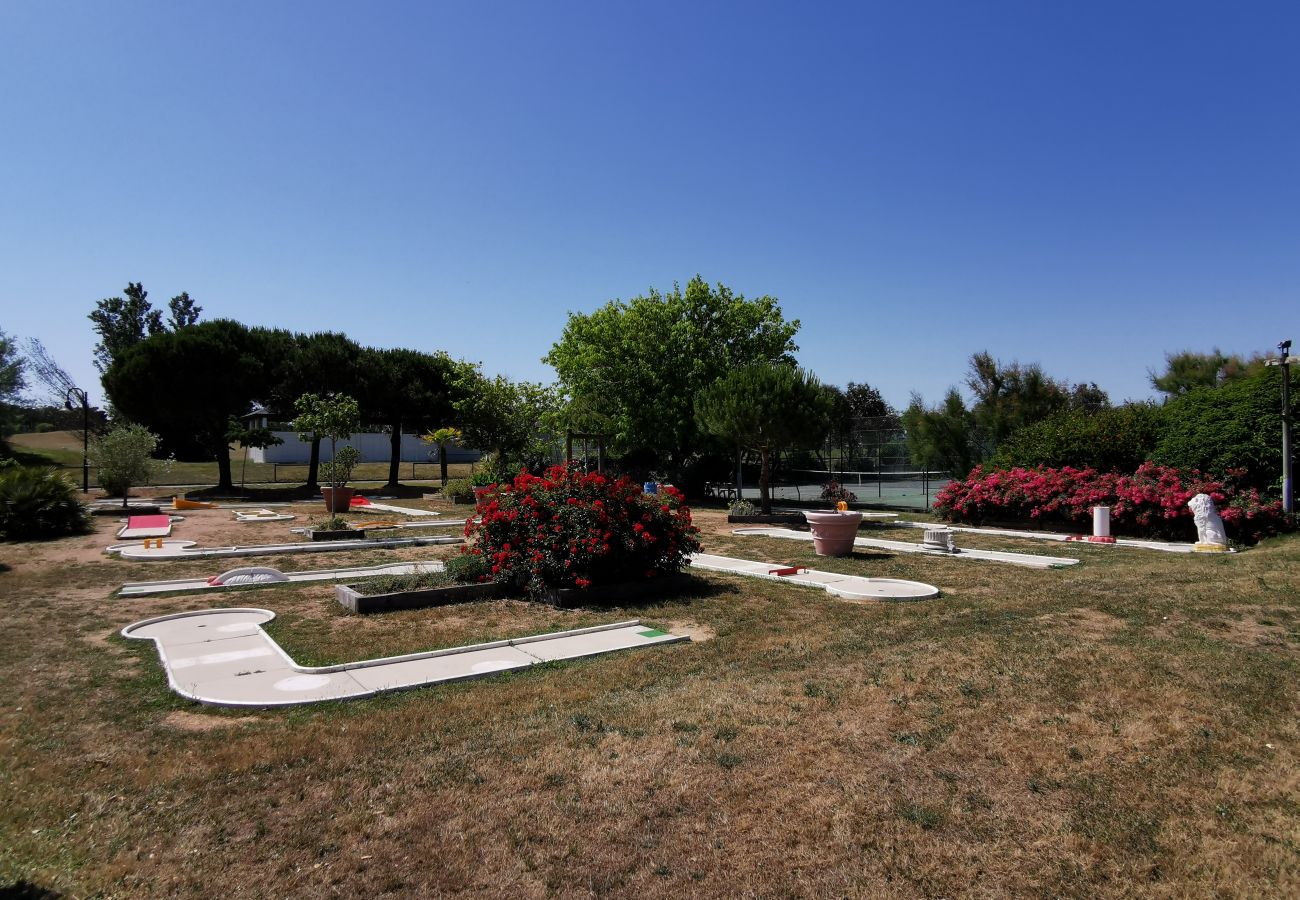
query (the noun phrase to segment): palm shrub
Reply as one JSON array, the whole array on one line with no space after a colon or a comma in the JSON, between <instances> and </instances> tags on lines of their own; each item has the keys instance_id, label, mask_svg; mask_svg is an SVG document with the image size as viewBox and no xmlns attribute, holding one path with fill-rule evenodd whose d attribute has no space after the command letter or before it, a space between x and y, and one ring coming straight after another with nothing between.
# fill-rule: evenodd
<instances>
[{"instance_id":1,"label":"palm shrub","mask_svg":"<svg viewBox=\"0 0 1300 900\"><path fill-rule=\"evenodd\" d=\"M661 494L645 495L640 485L625 477L612 481L600 473L583 474L557 465L540 477L521 472L512 482L497 483L478 502L478 516L466 523L467 555L480 557L485 568L480 580L522 587L531 597L542 597L553 590L641 580L679 572L700 545L681 492L667 485Z\"/></svg>"},{"instance_id":2,"label":"palm shrub","mask_svg":"<svg viewBox=\"0 0 1300 900\"><path fill-rule=\"evenodd\" d=\"M88 511L78 498L75 486L51 468L9 466L0 471L0 537L13 541L23 541L86 533L90 529Z\"/></svg>"}]
</instances>

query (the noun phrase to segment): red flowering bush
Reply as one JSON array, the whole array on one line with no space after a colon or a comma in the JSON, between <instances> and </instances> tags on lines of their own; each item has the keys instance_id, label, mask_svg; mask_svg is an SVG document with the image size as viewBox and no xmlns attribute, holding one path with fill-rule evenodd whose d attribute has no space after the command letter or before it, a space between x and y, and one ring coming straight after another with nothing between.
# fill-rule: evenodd
<instances>
[{"instance_id":1,"label":"red flowering bush","mask_svg":"<svg viewBox=\"0 0 1300 900\"><path fill-rule=\"evenodd\" d=\"M488 570L481 580L518 585L535 597L550 590L639 580L678 572L700 544L682 493L666 485L661 494L644 494L640 485L625 477L612 481L602 474L581 474L557 465L540 478L523 472L511 482L494 485L479 500L476 517L468 522L464 531L469 545L463 552L481 556Z\"/></svg>"},{"instance_id":2,"label":"red flowering bush","mask_svg":"<svg viewBox=\"0 0 1300 900\"><path fill-rule=\"evenodd\" d=\"M1181 470L1148 462L1141 465L1133 475L1099 472L1091 468L1016 468L984 472L979 466L963 481L953 481L936 495L934 511L949 521L975 523L991 520L1014 521L1089 530L1092 506L1110 506L1113 533L1190 540L1196 537L1193 515L1186 503L1197 493L1206 493L1216 503L1230 537L1247 543L1288 527L1280 500L1264 500L1256 489L1236 486L1243 473L1232 471L1226 479L1214 479L1195 470Z\"/></svg>"}]
</instances>

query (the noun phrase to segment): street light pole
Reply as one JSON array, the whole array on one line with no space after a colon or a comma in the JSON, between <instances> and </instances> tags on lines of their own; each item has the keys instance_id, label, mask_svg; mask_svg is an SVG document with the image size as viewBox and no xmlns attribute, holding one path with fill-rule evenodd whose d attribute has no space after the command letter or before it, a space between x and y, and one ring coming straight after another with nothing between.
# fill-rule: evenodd
<instances>
[{"instance_id":1,"label":"street light pole","mask_svg":"<svg viewBox=\"0 0 1300 900\"><path fill-rule=\"evenodd\" d=\"M1291 409L1289 391L1289 353L1292 342L1288 339L1278 344L1280 358L1267 360L1267 365L1280 367L1282 374L1282 451L1283 473L1282 495L1284 512L1289 515L1294 514L1294 489L1292 459Z\"/></svg>"},{"instance_id":2,"label":"street light pole","mask_svg":"<svg viewBox=\"0 0 1300 900\"><path fill-rule=\"evenodd\" d=\"M75 396L81 405L83 412L83 493L88 493L89 464L88 459L88 436L89 430L88 395L86 391L72 386L65 393L65 408L71 410L73 406L70 397Z\"/></svg>"}]
</instances>

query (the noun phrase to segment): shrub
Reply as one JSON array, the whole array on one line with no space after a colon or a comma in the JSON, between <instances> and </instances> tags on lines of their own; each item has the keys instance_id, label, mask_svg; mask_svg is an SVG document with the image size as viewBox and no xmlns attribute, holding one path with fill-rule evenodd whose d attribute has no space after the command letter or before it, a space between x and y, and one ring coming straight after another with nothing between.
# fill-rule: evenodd
<instances>
[{"instance_id":1,"label":"shrub","mask_svg":"<svg viewBox=\"0 0 1300 900\"><path fill-rule=\"evenodd\" d=\"M125 507L131 487L147 483L160 471L170 467L170 461L161 461L151 458L159 443L159 437L141 425L121 425L94 439L90 445L90 458L98 468L98 477L101 488L110 496L121 495Z\"/></svg>"},{"instance_id":2,"label":"shrub","mask_svg":"<svg viewBox=\"0 0 1300 900\"><path fill-rule=\"evenodd\" d=\"M445 563L445 572L455 583L470 584L479 582L490 573L482 555L469 552L464 552L459 555L449 558Z\"/></svg>"},{"instance_id":3,"label":"shrub","mask_svg":"<svg viewBox=\"0 0 1300 900\"><path fill-rule=\"evenodd\" d=\"M760 508L746 499L737 499L730 503L728 509L729 514L735 516L751 516L760 514Z\"/></svg>"},{"instance_id":4,"label":"shrub","mask_svg":"<svg viewBox=\"0 0 1300 900\"><path fill-rule=\"evenodd\" d=\"M1062 410L1045 419L1017 430L998 449L991 462L992 467L1002 469L1037 466L1091 468L1103 471L1132 472L1149 459L1160 438L1164 417L1162 408L1150 403L1130 403L1122 406L1102 409L1091 413L1080 410Z\"/></svg>"},{"instance_id":5,"label":"shrub","mask_svg":"<svg viewBox=\"0 0 1300 900\"><path fill-rule=\"evenodd\" d=\"M453 580L444 572L427 572L423 573L402 575L389 575L366 579L354 585L354 590L363 595L370 596L381 594L420 590L451 585Z\"/></svg>"},{"instance_id":6,"label":"shrub","mask_svg":"<svg viewBox=\"0 0 1300 900\"><path fill-rule=\"evenodd\" d=\"M666 484L661 494L648 495L626 476L613 482L600 473L582 474L557 465L540 478L522 472L513 482L496 485L478 504L479 517L466 523L465 536L475 540L467 553L481 556L488 569L480 578L515 585L537 598L554 589L597 585L644 579L678 572L700 545L682 494Z\"/></svg>"},{"instance_id":7,"label":"shrub","mask_svg":"<svg viewBox=\"0 0 1300 900\"><path fill-rule=\"evenodd\" d=\"M1218 507L1230 537L1247 542L1289 527L1279 500L1266 501L1254 487L1239 487L1240 472L1233 472L1226 480L1217 480L1194 470L1181 470L1144 462L1133 475L1097 472L1094 468L1043 468L985 472L978 466L965 481L953 481L936 495L934 511L945 519L976 524L988 520L1019 520L1077 528L1089 522L1092 506L1110 506L1112 528L1115 533L1189 540L1196 538L1194 520L1186 502L1197 493L1207 493Z\"/></svg>"},{"instance_id":8,"label":"shrub","mask_svg":"<svg viewBox=\"0 0 1300 900\"><path fill-rule=\"evenodd\" d=\"M1215 387L1198 388L1171 400L1164 406L1165 428L1152 456L1153 460L1167 465L1218 473L1240 468L1248 470L1249 484L1262 489L1276 489L1281 475L1281 377L1279 368L1268 368L1256 374ZM1293 420L1300 411L1300 376L1299 372L1292 375L1291 399Z\"/></svg>"},{"instance_id":9,"label":"shrub","mask_svg":"<svg viewBox=\"0 0 1300 900\"><path fill-rule=\"evenodd\" d=\"M474 498L472 481L467 478L450 479L442 488L442 494L453 502L471 502Z\"/></svg>"},{"instance_id":10,"label":"shrub","mask_svg":"<svg viewBox=\"0 0 1300 900\"><path fill-rule=\"evenodd\" d=\"M51 469L40 467L11 467L0 470L0 536L8 540L23 541L90 532L89 518L85 506L77 499L75 486Z\"/></svg>"},{"instance_id":11,"label":"shrub","mask_svg":"<svg viewBox=\"0 0 1300 900\"><path fill-rule=\"evenodd\" d=\"M852 502L857 500L857 495L846 488L836 481L833 480L824 484L820 499L828 501L842 502Z\"/></svg>"}]
</instances>

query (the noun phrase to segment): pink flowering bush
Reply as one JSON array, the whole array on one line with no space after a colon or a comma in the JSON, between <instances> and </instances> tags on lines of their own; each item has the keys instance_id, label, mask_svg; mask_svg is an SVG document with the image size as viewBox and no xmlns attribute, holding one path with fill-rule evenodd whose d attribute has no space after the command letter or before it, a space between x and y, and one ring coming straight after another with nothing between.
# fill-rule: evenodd
<instances>
[{"instance_id":1,"label":"pink flowering bush","mask_svg":"<svg viewBox=\"0 0 1300 900\"><path fill-rule=\"evenodd\" d=\"M1288 527L1280 500L1265 500L1255 488L1239 488L1236 483L1244 473L1232 472L1225 479L1216 479L1194 470L1183 470L1146 462L1132 475L1099 472L1091 468L1017 468L989 471L976 467L964 481L953 481L936 495L934 511L949 521L978 524L985 521L1022 522L1048 528L1089 531L1092 506L1110 506L1112 533L1183 540L1195 540L1196 531L1188 500L1197 493L1207 493L1218 507L1230 538L1248 543Z\"/></svg>"},{"instance_id":2,"label":"pink flowering bush","mask_svg":"<svg viewBox=\"0 0 1300 900\"><path fill-rule=\"evenodd\" d=\"M699 549L697 532L682 493L667 485L660 494L644 494L640 485L625 477L613 481L600 474L582 474L557 465L540 478L522 472L511 482L495 484L478 501L477 516L466 523L465 535L469 544L463 553L481 556L486 570L480 580L516 585L536 597L558 588L579 588L652 578L681 571L689 555Z\"/></svg>"}]
</instances>

